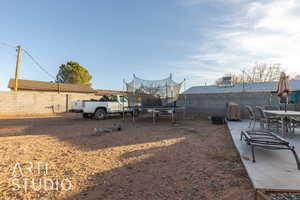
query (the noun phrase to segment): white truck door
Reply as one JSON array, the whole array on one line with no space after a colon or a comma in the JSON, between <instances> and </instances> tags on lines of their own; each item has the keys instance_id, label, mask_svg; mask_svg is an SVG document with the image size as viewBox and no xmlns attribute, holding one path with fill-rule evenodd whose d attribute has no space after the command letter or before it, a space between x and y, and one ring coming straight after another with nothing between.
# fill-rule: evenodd
<instances>
[{"instance_id":1,"label":"white truck door","mask_svg":"<svg viewBox=\"0 0 300 200\"><path fill-rule=\"evenodd\" d=\"M112 96L108 96L109 101L108 102L108 108L109 108L111 112L119 112L119 104L118 97L114 95L110 95Z\"/></svg>"},{"instance_id":2,"label":"white truck door","mask_svg":"<svg viewBox=\"0 0 300 200\"><path fill-rule=\"evenodd\" d=\"M125 109L128 107L128 100L126 96L119 96L119 110L122 111L123 111L123 105Z\"/></svg>"}]
</instances>

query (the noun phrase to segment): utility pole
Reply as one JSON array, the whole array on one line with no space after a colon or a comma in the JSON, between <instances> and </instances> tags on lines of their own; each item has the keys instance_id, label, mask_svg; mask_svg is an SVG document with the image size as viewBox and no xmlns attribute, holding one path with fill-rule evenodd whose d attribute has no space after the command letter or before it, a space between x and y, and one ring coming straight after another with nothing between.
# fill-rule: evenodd
<instances>
[{"instance_id":1,"label":"utility pole","mask_svg":"<svg viewBox=\"0 0 300 200\"><path fill-rule=\"evenodd\" d=\"M21 55L22 49L20 45L18 45L17 48L17 59L16 63L15 78L15 84L14 91L17 92L18 90L18 86L19 72L19 68Z\"/></svg>"}]
</instances>

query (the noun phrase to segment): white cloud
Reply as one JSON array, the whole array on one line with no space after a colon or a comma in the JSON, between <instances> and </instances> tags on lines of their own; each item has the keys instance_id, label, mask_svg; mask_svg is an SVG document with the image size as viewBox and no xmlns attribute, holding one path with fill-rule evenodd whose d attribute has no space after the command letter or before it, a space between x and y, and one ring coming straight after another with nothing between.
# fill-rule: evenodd
<instances>
[{"instance_id":1,"label":"white cloud","mask_svg":"<svg viewBox=\"0 0 300 200\"><path fill-rule=\"evenodd\" d=\"M298 25L299 21L299 15L297 15L295 11L299 6L299 1L293 0L277 0L272 2L268 4L264 4L255 2L249 4L248 9L248 16L253 18L254 17L260 17L260 18L254 27L258 29L263 29L273 31L277 31L285 33L300 33L300 26Z\"/></svg>"},{"instance_id":2,"label":"white cloud","mask_svg":"<svg viewBox=\"0 0 300 200\"><path fill-rule=\"evenodd\" d=\"M232 16L221 16L220 21L223 22L225 17L231 23L222 24L218 30L212 30L204 43L199 44L199 49L195 54L188 57L178 65L178 71L182 72L186 69L193 69L189 74L192 78L194 83L200 77L204 77L207 82L211 83L221 74L231 72L238 72L242 69L256 62L260 62L281 63L286 68L289 73L300 73L300 61L299 57L300 47L300 0L272 0L267 2L257 1L245 3L241 3L236 9ZM203 2L200 0L194 0L194 2ZM217 69L220 72L213 72ZM204 81L199 80L199 84ZM215 69L213 71L208 69Z\"/></svg>"},{"instance_id":3,"label":"white cloud","mask_svg":"<svg viewBox=\"0 0 300 200\"><path fill-rule=\"evenodd\" d=\"M189 6L196 5L204 3L238 3L242 0L181 0L181 4L184 5Z\"/></svg>"}]
</instances>

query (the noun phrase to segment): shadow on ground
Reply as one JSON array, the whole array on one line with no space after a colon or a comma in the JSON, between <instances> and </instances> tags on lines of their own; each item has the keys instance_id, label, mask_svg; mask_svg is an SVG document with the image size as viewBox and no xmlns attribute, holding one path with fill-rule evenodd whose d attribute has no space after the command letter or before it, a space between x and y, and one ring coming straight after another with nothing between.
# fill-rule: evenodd
<instances>
[{"instance_id":1,"label":"shadow on ground","mask_svg":"<svg viewBox=\"0 0 300 200\"><path fill-rule=\"evenodd\" d=\"M140 150L136 150L122 154L119 158L120 161L139 157L143 158L135 162L123 165L123 166L90 176L91 182L89 186L77 194L66 199L69 200L79 199L100 200L123 200L121 199L139 200L143 199L148 200L175 199L216 200L244 200L253 199L253 194L252 189L244 169L241 164L239 159L233 148L230 140L225 136L220 136L221 141L213 144L211 138L204 141L204 137L189 133L186 133L184 139L168 146L163 146ZM212 134L213 139L224 130L224 127Z\"/></svg>"},{"instance_id":2,"label":"shadow on ground","mask_svg":"<svg viewBox=\"0 0 300 200\"><path fill-rule=\"evenodd\" d=\"M119 146L145 143L159 141L165 139L169 139L175 136L171 134L162 136L160 132L171 127L170 119L163 118L155 125L153 125L151 117L142 118L136 119L136 123L132 122L131 118L127 118L124 123L121 117L115 117L105 120L98 120L84 119L79 115L67 115L63 117L34 118L14 119L0 119L0 137L45 135L57 138L61 141L69 143L85 150L95 150L99 149ZM109 133L104 134L101 136L94 136L94 128L101 128L110 127L114 124L121 124L123 130L119 132ZM133 138L131 140L125 139L121 139L129 135ZM144 137L147 133L149 137Z\"/></svg>"}]
</instances>

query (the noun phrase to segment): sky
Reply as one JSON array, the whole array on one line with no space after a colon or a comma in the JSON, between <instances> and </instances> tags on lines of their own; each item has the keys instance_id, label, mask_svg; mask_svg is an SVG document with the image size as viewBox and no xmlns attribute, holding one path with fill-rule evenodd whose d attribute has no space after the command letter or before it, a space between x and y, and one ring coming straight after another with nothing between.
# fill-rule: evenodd
<instances>
[{"instance_id":1,"label":"sky","mask_svg":"<svg viewBox=\"0 0 300 200\"><path fill-rule=\"evenodd\" d=\"M172 73L174 80L179 82L186 78L186 87L208 84L213 84L216 79L227 73L237 73L249 68L258 62L279 63L291 74L300 73L299 61L300 43L300 0L145 0L91 0L87 1L79 0L29 0L25 1L15 0L0 0L0 90L7 90L8 79L15 77L16 50L10 46L20 45L25 49L48 71L55 76L60 65L70 60L78 62L89 70L92 76L92 87L96 89L123 89L123 80L130 82L133 74L141 78L153 80L162 79ZM38 68L24 52L21 57L20 78L24 79L46 81L53 81L53 78Z\"/></svg>"}]
</instances>

